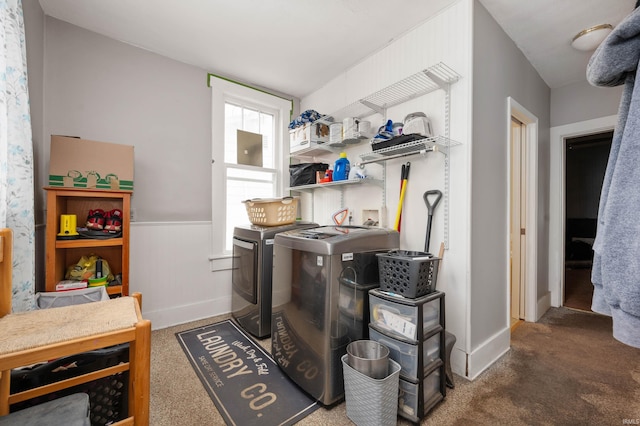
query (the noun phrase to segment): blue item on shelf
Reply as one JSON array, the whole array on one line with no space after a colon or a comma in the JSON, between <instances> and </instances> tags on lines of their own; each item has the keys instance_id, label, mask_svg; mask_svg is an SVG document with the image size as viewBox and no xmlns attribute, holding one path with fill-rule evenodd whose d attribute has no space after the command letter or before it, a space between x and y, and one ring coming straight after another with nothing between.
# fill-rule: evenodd
<instances>
[{"instance_id":1,"label":"blue item on shelf","mask_svg":"<svg viewBox=\"0 0 640 426\"><path fill-rule=\"evenodd\" d=\"M315 110L310 109L305 111L297 117L292 121L290 122L289 126L288 126L291 130L304 125L304 124L313 122L321 118L323 116Z\"/></svg>"},{"instance_id":2,"label":"blue item on shelf","mask_svg":"<svg viewBox=\"0 0 640 426\"><path fill-rule=\"evenodd\" d=\"M350 169L350 162L346 157L346 153L342 152L339 159L335 161L333 176L333 181L347 180L349 175Z\"/></svg>"}]
</instances>

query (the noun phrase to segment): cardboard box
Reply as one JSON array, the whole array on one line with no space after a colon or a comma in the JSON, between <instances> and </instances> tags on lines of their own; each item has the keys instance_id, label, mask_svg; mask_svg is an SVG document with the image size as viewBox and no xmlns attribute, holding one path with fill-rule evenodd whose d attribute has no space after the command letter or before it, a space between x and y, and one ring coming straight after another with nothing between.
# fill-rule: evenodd
<instances>
[{"instance_id":1,"label":"cardboard box","mask_svg":"<svg viewBox=\"0 0 640 426\"><path fill-rule=\"evenodd\" d=\"M292 153L310 147L312 143L317 144L329 143L329 125L318 123L306 123L305 125L296 128L290 131L290 152Z\"/></svg>"},{"instance_id":2,"label":"cardboard box","mask_svg":"<svg viewBox=\"0 0 640 426\"><path fill-rule=\"evenodd\" d=\"M74 137L51 135L49 174L49 187L68 187L94 189L127 190L133 190L134 176L134 147L125 145L87 140Z\"/></svg>"}]
</instances>

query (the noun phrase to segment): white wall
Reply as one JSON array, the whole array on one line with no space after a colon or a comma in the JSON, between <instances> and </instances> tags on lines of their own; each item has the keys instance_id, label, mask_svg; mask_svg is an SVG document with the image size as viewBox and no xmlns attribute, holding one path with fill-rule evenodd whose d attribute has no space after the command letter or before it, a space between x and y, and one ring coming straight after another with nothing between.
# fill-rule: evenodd
<instances>
[{"instance_id":1,"label":"white wall","mask_svg":"<svg viewBox=\"0 0 640 426\"><path fill-rule=\"evenodd\" d=\"M231 270L212 272L210 262L204 254L209 253L211 246L211 222L194 222L153 222L135 223L131 226L130 283L130 292L141 292L143 297L142 307L145 317L151 320L153 330L230 312L231 308Z\"/></svg>"},{"instance_id":2,"label":"white wall","mask_svg":"<svg viewBox=\"0 0 640 426\"><path fill-rule=\"evenodd\" d=\"M349 69L320 89L301 100L301 110L312 108L328 114L430 66L443 62L463 77L451 87L451 139L462 144L451 148L451 171L449 248L445 253L437 287L446 293L446 326L457 338L456 348L452 356L453 368L458 374L465 375L465 355L468 349L469 231L470 122L471 70L471 0L463 0L456 3L370 57ZM389 215L387 225L393 225L399 192L399 176L401 164L410 160L411 169L402 218L401 249L423 250L426 231L427 211L423 199L424 191L432 189L443 189L444 173L443 154L431 153L424 157L416 156L387 161L387 177L386 208ZM400 122L408 112L422 111L433 118L436 134L444 134L444 92L439 91L388 110L388 118ZM381 189L364 186L345 190L345 206L355 209L355 219L360 220L360 209L364 206L374 206L381 203ZM431 251L437 252L439 243L443 240L444 229L442 204L434 216ZM339 193L324 190L316 192L315 205L336 205L339 201ZM359 153L370 148L361 144L348 151L352 162L357 161ZM330 207L321 216L313 219L328 224ZM366 167L376 173L380 172L382 165L371 164ZM325 158L331 163L337 158L336 154ZM378 126L382 121L381 116L373 116Z\"/></svg>"},{"instance_id":3,"label":"white wall","mask_svg":"<svg viewBox=\"0 0 640 426\"><path fill-rule=\"evenodd\" d=\"M508 231L509 194L508 117L507 97L511 97L538 118L538 187L533 189L538 195L538 211L534 213L538 219L537 286L536 292L538 299L548 295L547 276L548 207L549 135L549 108L550 90L521 52L480 3L475 0L473 40L473 119L471 228L470 343L469 374L472 378L509 348L508 281L509 262Z\"/></svg>"}]
</instances>

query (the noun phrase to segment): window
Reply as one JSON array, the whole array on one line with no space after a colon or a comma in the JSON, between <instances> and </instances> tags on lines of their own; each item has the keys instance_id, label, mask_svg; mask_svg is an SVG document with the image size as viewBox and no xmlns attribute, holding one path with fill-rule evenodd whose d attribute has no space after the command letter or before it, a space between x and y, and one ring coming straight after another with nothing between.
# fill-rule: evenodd
<instances>
[{"instance_id":1,"label":"window","mask_svg":"<svg viewBox=\"0 0 640 426\"><path fill-rule=\"evenodd\" d=\"M232 251L232 237L234 227L247 223L247 216L245 207L242 201L252 198L271 198L276 196L278 192L275 184L278 177L278 172L274 167L274 120L277 112L267 112L226 101L225 106L225 148L226 188L226 220L224 253ZM255 166L238 164L238 130L262 136L261 150L259 157L261 166Z\"/></svg>"},{"instance_id":2,"label":"window","mask_svg":"<svg viewBox=\"0 0 640 426\"><path fill-rule=\"evenodd\" d=\"M231 255L233 230L236 226L250 223L242 201L253 198L264 198L281 197L284 191L285 167L289 163L284 161L285 148L283 142L286 135L290 116L291 101L210 75L210 86L212 90L212 195L213 255ZM247 140L252 141L252 147L261 147L257 156L248 161L239 158L239 145L241 157L248 152L243 144Z\"/></svg>"}]
</instances>

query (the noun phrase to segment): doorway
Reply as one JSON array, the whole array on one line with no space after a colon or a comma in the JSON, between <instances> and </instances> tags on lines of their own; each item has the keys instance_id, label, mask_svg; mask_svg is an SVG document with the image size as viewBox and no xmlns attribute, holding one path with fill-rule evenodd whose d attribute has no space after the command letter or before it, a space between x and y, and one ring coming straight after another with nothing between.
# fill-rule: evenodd
<instances>
[{"instance_id":1,"label":"doorway","mask_svg":"<svg viewBox=\"0 0 640 426\"><path fill-rule=\"evenodd\" d=\"M524 290L526 266L526 204L527 186L526 177L527 173L526 150L526 126L519 120L512 116L511 121L510 146L510 255L510 325L512 329L524 318L525 309L524 304Z\"/></svg>"},{"instance_id":2,"label":"doorway","mask_svg":"<svg viewBox=\"0 0 640 426\"><path fill-rule=\"evenodd\" d=\"M508 258L509 266L506 279L507 304L506 309L507 325L512 323L512 314L516 325L523 321L535 322L538 318L538 312L545 312L546 298L538 298L538 247L538 230L537 226L538 208L538 118L512 98L507 97L507 132L509 167L507 176L509 200L506 213L509 220L506 245L516 249L517 254L513 254L509 248ZM512 268L513 264L512 259L516 262L517 269ZM518 158L513 163L511 158ZM512 287L512 273L514 278Z\"/></svg>"},{"instance_id":3,"label":"doorway","mask_svg":"<svg viewBox=\"0 0 640 426\"><path fill-rule=\"evenodd\" d=\"M612 141L613 130L589 135L574 137L565 139L565 210L564 221L565 227L564 244L565 248L564 259L564 279L563 306L584 311L591 311L591 302L593 291L591 280L591 272L593 257L592 247L595 238L599 199Z\"/></svg>"}]
</instances>

